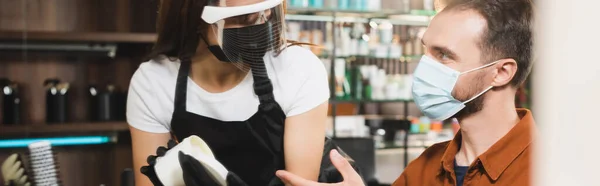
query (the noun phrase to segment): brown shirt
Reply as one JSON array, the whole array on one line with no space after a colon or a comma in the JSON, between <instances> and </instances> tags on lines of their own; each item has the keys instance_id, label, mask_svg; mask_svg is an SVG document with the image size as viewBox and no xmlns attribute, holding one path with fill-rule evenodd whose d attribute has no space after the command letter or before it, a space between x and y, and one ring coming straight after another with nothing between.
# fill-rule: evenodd
<instances>
[{"instance_id":1,"label":"brown shirt","mask_svg":"<svg viewBox=\"0 0 600 186\"><path fill-rule=\"evenodd\" d=\"M525 109L516 109L521 119L508 133L477 158L470 166L464 178L463 186L507 185L514 186L530 185L530 161L532 154L532 147L530 146L535 132L535 123L530 111ZM410 163L402 174L395 182L392 186L437 186L456 185L456 177L454 171L454 162L455 156L458 151L462 139L459 131L454 139L450 141L436 144L428 148L416 159Z\"/></svg>"}]
</instances>

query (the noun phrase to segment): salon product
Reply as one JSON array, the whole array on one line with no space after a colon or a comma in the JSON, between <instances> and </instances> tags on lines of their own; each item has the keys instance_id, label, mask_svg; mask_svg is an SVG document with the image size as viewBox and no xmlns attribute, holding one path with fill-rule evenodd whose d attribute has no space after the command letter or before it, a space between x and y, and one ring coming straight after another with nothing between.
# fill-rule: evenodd
<instances>
[{"instance_id":1,"label":"salon product","mask_svg":"<svg viewBox=\"0 0 600 186\"><path fill-rule=\"evenodd\" d=\"M389 49L390 49L389 45L379 44L381 45L376 45L376 46L373 53L374 53L374 57L379 58L388 58L389 54Z\"/></svg>"},{"instance_id":2,"label":"salon product","mask_svg":"<svg viewBox=\"0 0 600 186\"><path fill-rule=\"evenodd\" d=\"M385 90L385 99L388 100L395 100L399 98L400 96L400 90L399 92L400 87L398 82L396 81L395 80L395 75L393 74L389 74L386 78L387 80Z\"/></svg>"},{"instance_id":3,"label":"salon product","mask_svg":"<svg viewBox=\"0 0 600 186\"><path fill-rule=\"evenodd\" d=\"M406 75L402 75L403 85L403 90L402 88L403 95L403 99L411 100L413 99L412 94L412 87L413 75L411 74L404 74Z\"/></svg>"},{"instance_id":4,"label":"salon product","mask_svg":"<svg viewBox=\"0 0 600 186\"><path fill-rule=\"evenodd\" d=\"M443 125L441 121L432 121L431 124L431 131L440 133L442 131L443 127Z\"/></svg>"},{"instance_id":5,"label":"salon product","mask_svg":"<svg viewBox=\"0 0 600 186\"><path fill-rule=\"evenodd\" d=\"M422 55L424 52L422 43L421 39L423 34L424 34L424 30L420 29L415 29L415 31L417 34L415 38L413 40L413 55Z\"/></svg>"},{"instance_id":6,"label":"salon product","mask_svg":"<svg viewBox=\"0 0 600 186\"><path fill-rule=\"evenodd\" d=\"M363 10L364 8L365 0L349 0L350 3L349 8L349 9L354 10Z\"/></svg>"},{"instance_id":7,"label":"salon product","mask_svg":"<svg viewBox=\"0 0 600 186\"><path fill-rule=\"evenodd\" d=\"M354 87L352 83L353 76L351 66L352 66L351 63L346 63L345 68L346 66L344 79L343 86L344 94L343 98L344 100L348 100L351 99L353 93L352 92Z\"/></svg>"},{"instance_id":8,"label":"salon product","mask_svg":"<svg viewBox=\"0 0 600 186\"><path fill-rule=\"evenodd\" d=\"M405 56L410 56L415 54L413 52L414 50L413 46L414 42L413 40L409 40L404 43L403 51Z\"/></svg>"},{"instance_id":9,"label":"salon product","mask_svg":"<svg viewBox=\"0 0 600 186\"><path fill-rule=\"evenodd\" d=\"M402 6L402 11L405 13L409 13L411 9L410 4L411 0L401 0L402 3L401 8ZM397 1L399 0L395 0Z\"/></svg>"},{"instance_id":10,"label":"salon product","mask_svg":"<svg viewBox=\"0 0 600 186\"><path fill-rule=\"evenodd\" d=\"M121 173L120 186L135 186L135 183L134 172L131 168L127 168Z\"/></svg>"},{"instance_id":11,"label":"salon product","mask_svg":"<svg viewBox=\"0 0 600 186\"><path fill-rule=\"evenodd\" d=\"M370 67L366 65L362 65L360 68L360 69L362 76L362 81L363 87L362 98L367 100L371 100L372 98L372 87L370 83L370 79L371 75L370 71Z\"/></svg>"},{"instance_id":12,"label":"salon product","mask_svg":"<svg viewBox=\"0 0 600 186\"><path fill-rule=\"evenodd\" d=\"M286 36L291 40L298 41L300 40L301 25L299 22L291 21L286 24L287 28L288 31Z\"/></svg>"},{"instance_id":13,"label":"salon product","mask_svg":"<svg viewBox=\"0 0 600 186\"><path fill-rule=\"evenodd\" d=\"M420 123L419 119L415 118L414 117L411 121L410 128L410 133L419 133L420 131Z\"/></svg>"},{"instance_id":14,"label":"salon product","mask_svg":"<svg viewBox=\"0 0 600 186\"><path fill-rule=\"evenodd\" d=\"M35 142L28 145L29 152L30 158L30 168L33 174L33 179L34 185L39 186L55 186L60 185L59 172L57 168L58 167L58 163L54 153L53 152L51 144L49 141L38 141L40 142Z\"/></svg>"},{"instance_id":15,"label":"salon product","mask_svg":"<svg viewBox=\"0 0 600 186\"><path fill-rule=\"evenodd\" d=\"M308 6L312 8L323 8L324 4L324 0L309 0L309 4Z\"/></svg>"},{"instance_id":16,"label":"salon product","mask_svg":"<svg viewBox=\"0 0 600 186\"><path fill-rule=\"evenodd\" d=\"M336 9L338 5L338 0L324 0L324 8L329 9Z\"/></svg>"},{"instance_id":17,"label":"salon product","mask_svg":"<svg viewBox=\"0 0 600 186\"><path fill-rule=\"evenodd\" d=\"M89 113L91 121L115 121L120 119L119 115L122 109L118 107L120 107L122 93L118 92L114 85L108 85L104 87L90 86L88 90L89 92Z\"/></svg>"},{"instance_id":18,"label":"salon product","mask_svg":"<svg viewBox=\"0 0 600 186\"><path fill-rule=\"evenodd\" d=\"M362 100L363 98L363 76L360 69L360 66L356 65L352 65L351 67L352 73L352 79L351 83L353 86L353 88L351 92L352 94L351 98L357 100Z\"/></svg>"},{"instance_id":19,"label":"salon product","mask_svg":"<svg viewBox=\"0 0 600 186\"><path fill-rule=\"evenodd\" d=\"M349 9L350 4L350 0L337 0L338 4L337 8L340 10L345 10Z\"/></svg>"},{"instance_id":20,"label":"salon product","mask_svg":"<svg viewBox=\"0 0 600 186\"><path fill-rule=\"evenodd\" d=\"M404 143L406 135L407 135L405 130L397 130L395 135L394 138L394 145L397 146L404 146Z\"/></svg>"},{"instance_id":21,"label":"salon product","mask_svg":"<svg viewBox=\"0 0 600 186\"><path fill-rule=\"evenodd\" d=\"M419 122L420 120L420 125L419 132L421 133L425 133L429 132L431 123L431 120L428 118L424 116L422 116L421 118L420 116Z\"/></svg>"},{"instance_id":22,"label":"salon product","mask_svg":"<svg viewBox=\"0 0 600 186\"><path fill-rule=\"evenodd\" d=\"M372 11L377 11L381 10L381 0L365 0L367 3L367 10Z\"/></svg>"},{"instance_id":23,"label":"salon product","mask_svg":"<svg viewBox=\"0 0 600 186\"><path fill-rule=\"evenodd\" d=\"M58 79L48 79L43 83L47 90L46 95L46 123L63 123L68 121L69 99L69 92L70 84L62 82Z\"/></svg>"},{"instance_id":24,"label":"salon product","mask_svg":"<svg viewBox=\"0 0 600 186\"><path fill-rule=\"evenodd\" d=\"M0 100L2 103L2 113L3 118L2 123L6 125L12 125L21 123L21 100L20 95L19 88L18 84L7 79L0 79Z\"/></svg>"},{"instance_id":25,"label":"salon product","mask_svg":"<svg viewBox=\"0 0 600 186\"><path fill-rule=\"evenodd\" d=\"M366 34L363 34L358 42L358 55L362 56L366 56L369 55L370 51L369 44L370 37Z\"/></svg>"},{"instance_id":26,"label":"salon product","mask_svg":"<svg viewBox=\"0 0 600 186\"><path fill-rule=\"evenodd\" d=\"M394 38L391 45L390 44L389 53L389 57L392 58L398 59L399 58L402 56L402 47L400 43L399 42L399 35L394 35L393 38Z\"/></svg>"},{"instance_id":27,"label":"salon product","mask_svg":"<svg viewBox=\"0 0 600 186\"><path fill-rule=\"evenodd\" d=\"M425 0L423 1L424 3L424 10L428 10L430 11L434 10L434 3L433 1L435 0Z\"/></svg>"},{"instance_id":28,"label":"salon product","mask_svg":"<svg viewBox=\"0 0 600 186\"><path fill-rule=\"evenodd\" d=\"M394 36L393 33L393 25L388 21L383 21L379 24L378 25L378 30L380 38L379 42L382 44L387 45L391 44Z\"/></svg>"},{"instance_id":29,"label":"salon product","mask_svg":"<svg viewBox=\"0 0 600 186\"><path fill-rule=\"evenodd\" d=\"M345 67L346 63L345 59L343 59L337 58L339 59L335 59L334 67L335 69L335 95L337 99L343 99L344 97L344 88L343 88L345 80Z\"/></svg>"},{"instance_id":30,"label":"salon product","mask_svg":"<svg viewBox=\"0 0 600 186\"><path fill-rule=\"evenodd\" d=\"M292 7L299 8L308 7L309 3L309 0L290 0L289 5Z\"/></svg>"},{"instance_id":31,"label":"salon product","mask_svg":"<svg viewBox=\"0 0 600 186\"><path fill-rule=\"evenodd\" d=\"M372 75L370 84L372 85L372 99L375 100L381 100L385 99L385 90L386 75L385 70L374 67L371 72L373 76Z\"/></svg>"}]
</instances>

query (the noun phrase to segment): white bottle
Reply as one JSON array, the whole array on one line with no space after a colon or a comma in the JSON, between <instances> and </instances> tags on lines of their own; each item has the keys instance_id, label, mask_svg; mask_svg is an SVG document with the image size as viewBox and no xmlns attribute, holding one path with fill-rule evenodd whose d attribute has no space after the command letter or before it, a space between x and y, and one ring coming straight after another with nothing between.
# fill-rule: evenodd
<instances>
[{"instance_id":1,"label":"white bottle","mask_svg":"<svg viewBox=\"0 0 600 186\"><path fill-rule=\"evenodd\" d=\"M433 0L424 0L424 10L428 10L430 11L434 10L434 4Z\"/></svg>"},{"instance_id":2,"label":"white bottle","mask_svg":"<svg viewBox=\"0 0 600 186\"><path fill-rule=\"evenodd\" d=\"M381 0L368 0L368 10L371 11L377 11L381 10Z\"/></svg>"}]
</instances>

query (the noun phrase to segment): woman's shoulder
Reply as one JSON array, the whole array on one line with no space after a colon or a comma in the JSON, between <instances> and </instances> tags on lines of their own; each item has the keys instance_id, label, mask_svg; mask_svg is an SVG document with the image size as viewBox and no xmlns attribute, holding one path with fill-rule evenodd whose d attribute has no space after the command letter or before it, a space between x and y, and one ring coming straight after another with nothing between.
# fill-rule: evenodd
<instances>
[{"instance_id":1,"label":"woman's shoulder","mask_svg":"<svg viewBox=\"0 0 600 186\"><path fill-rule=\"evenodd\" d=\"M146 73L151 73L166 76L176 76L179 68L180 64L179 60L170 58L163 56L159 56L154 58L147 61L141 63L138 69L138 71L140 71Z\"/></svg>"},{"instance_id":2,"label":"woman's shoulder","mask_svg":"<svg viewBox=\"0 0 600 186\"><path fill-rule=\"evenodd\" d=\"M322 61L314 54L308 49L300 46L290 46L285 49L271 61L273 70L283 75L284 74L289 75L294 74L315 73L319 72L324 69L324 65Z\"/></svg>"},{"instance_id":3,"label":"woman's shoulder","mask_svg":"<svg viewBox=\"0 0 600 186\"><path fill-rule=\"evenodd\" d=\"M152 83L156 85L160 85L165 83L168 85L175 83L175 82L180 64L179 60L171 59L166 57L160 56L141 63L132 78L132 83L136 82L143 82Z\"/></svg>"},{"instance_id":4,"label":"woman's shoulder","mask_svg":"<svg viewBox=\"0 0 600 186\"><path fill-rule=\"evenodd\" d=\"M178 60L174 60L164 57L158 57L141 63L136 71L132 77L130 86L133 88L136 88L140 91L155 92L151 94L157 96L161 97L155 99L164 99L169 100L172 95L176 84L177 74L179 69L180 63ZM157 91L159 90L170 90L168 91ZM167 94L165 95L159 95L161 94Z\"/></svg>"}]
</instances>

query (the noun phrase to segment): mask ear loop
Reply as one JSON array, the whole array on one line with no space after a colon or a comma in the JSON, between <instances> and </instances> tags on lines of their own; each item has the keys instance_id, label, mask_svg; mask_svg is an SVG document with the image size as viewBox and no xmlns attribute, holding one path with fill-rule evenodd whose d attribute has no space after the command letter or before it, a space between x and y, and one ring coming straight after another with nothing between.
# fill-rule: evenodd
<instances>
[{"instance_id":1,"label":"mask ear loop","mask_svg":"<svg viewBox=\"0 0 600 186\"><path fill-rule=\"evenodd\" d=\"M493 65L498 63L499 61L500 60L496 61L495 61L479 67L463 72L459 73L462 74L460 75L472 72L478 70L489 67Z\"/></svg>"},{"instance_id":2,"label":"mask ear loop","mask_svg":"<svg viewBox=\"0 0 600 186\"><path fill-rule=\"evenodd\" d=\"M466 104L470 102L479 97L493 88L493 86L491 86L489 87L475 96L468 100L462 103L465 104Z\"/></svg>"},{"instance_id":3,"label":"mask ear loop","mask_svg":"<svg viewBox=\"0 0 600 186\"><path fill-rule=\"evenodd\" d=\"M484 65L480 67L475 68L461 73L461 75L464 74L478 70L489 67L493 65L498 63L499 61L500 60ZM468 100L462 103L465 104L466 104L470 102L479 97L493 88L495 86L489 86L489 87L475 96Z\"/></svg>"}]
</instances>

